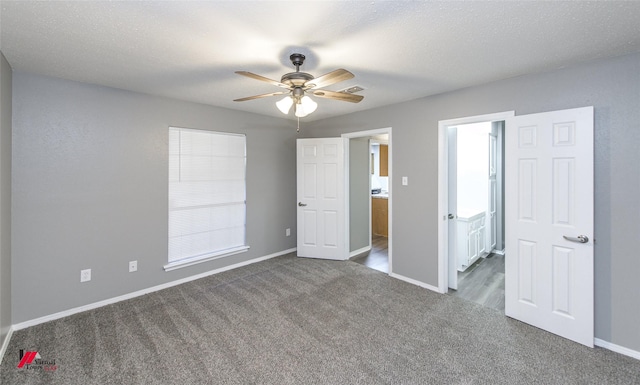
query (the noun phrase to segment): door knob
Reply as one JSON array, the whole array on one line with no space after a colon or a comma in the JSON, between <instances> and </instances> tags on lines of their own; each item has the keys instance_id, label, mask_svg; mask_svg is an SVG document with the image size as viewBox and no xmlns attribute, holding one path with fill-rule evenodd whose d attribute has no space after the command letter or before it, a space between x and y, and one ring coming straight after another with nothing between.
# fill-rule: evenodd
<instances>
[{"instance_id":1,"label":"door knob","mask_svg":"<svg viewBox=\"0 0 640 385\"><path fill-rule=\"evenodd\" d=\"M456 217L452 214L448 214L448 218L450 219L454 219Z\"/></svg>"},{"instance_id":2,"label":"door knob","mask_svg":"<svg viewBox=\"0 0 640 385\"><path fill-rule=\"evenodd\" d=\"M563 238L569 241L580 243L588 243L589 239L587 236L583 235L578 235L580 236L576 237L563 236Z\"/></svg>"},{"instance_id":3,"label":"door knob","mask_svg":"<svg viewBox=\"0 0 640 385\"><path fill-rule=\"evenodd\" d=\"M298 202L298 206L303 207L308 205L306 204L304 204L300 202Z\"/></svg>"}]
</instances>

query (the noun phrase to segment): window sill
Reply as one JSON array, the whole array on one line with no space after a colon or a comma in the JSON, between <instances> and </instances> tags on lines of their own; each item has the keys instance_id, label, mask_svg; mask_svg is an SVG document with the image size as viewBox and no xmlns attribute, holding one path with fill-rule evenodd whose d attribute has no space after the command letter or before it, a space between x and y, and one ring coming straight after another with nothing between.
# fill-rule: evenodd
<instances>
[{"instance_id":1,"label":"window sill","mask_svg":"<svg viewBox=\"0 0 640 385\"><path fill-rule=\"evenodd\" d=\"M218 259L248 251L250 247L248 246L241 246L236 248L226 250L213 254L209 254L193 257L187 258L169 263L163 266L163 267L166 272L190 266L201 263Z\"/></svg>"}]
</instances>

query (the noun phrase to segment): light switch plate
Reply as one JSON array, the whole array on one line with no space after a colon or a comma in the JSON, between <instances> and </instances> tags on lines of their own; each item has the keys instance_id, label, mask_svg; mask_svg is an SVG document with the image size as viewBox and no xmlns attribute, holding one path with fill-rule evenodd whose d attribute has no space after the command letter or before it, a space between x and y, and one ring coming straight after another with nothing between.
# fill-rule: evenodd
<instances>
[{"instance_id":1,"label":"light switch plate","mask_svg":"<svg viewBox=\"0 0 640 385\"><path fill-rule=\"evenodd\" d=\"M81 270L81 273L80 282L86 282L91 280L91 269L84 269L86 270Z\"/></svg>"}]
</instances>

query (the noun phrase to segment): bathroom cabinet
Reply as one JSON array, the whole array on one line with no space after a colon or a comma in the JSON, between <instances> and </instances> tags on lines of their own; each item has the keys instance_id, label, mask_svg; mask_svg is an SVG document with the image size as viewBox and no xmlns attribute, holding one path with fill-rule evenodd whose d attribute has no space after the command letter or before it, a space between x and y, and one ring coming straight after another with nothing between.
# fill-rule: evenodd
<instances>
[{"instance_id":1,"label":"bathroom cabinet","mask_svg":"<svg viewBox=\"0 0 640 385\"><path fill-rule=\"evenodd\" d=\"M382 176L388 176L388 145L383 145L381 144L379 149L380 153L379 158L379 175Z\"/></svg>"},{"instance_id":2,"label":"bathroom cabinet","mask_svg":"<svg viewBox=\"0 0 640 385\"><path fill-rule=\"evenodd\" d=\"M457 270L464 271L476 261L480 257L486 253L486 214L484 211L470 210L460 210L457 219Z\"/></svg>"},{"instance_id":3,"label":"bathroom cabinet","mask_svg":"<svg viewBox=\"0 0 640 385\"><path fill-rule=\"evenodd\" d=\"M380 197L372 198L372 231L374 235L380 235L386 237L388 236L388 200L384 198Z\"/></svg>"}]
</instances>

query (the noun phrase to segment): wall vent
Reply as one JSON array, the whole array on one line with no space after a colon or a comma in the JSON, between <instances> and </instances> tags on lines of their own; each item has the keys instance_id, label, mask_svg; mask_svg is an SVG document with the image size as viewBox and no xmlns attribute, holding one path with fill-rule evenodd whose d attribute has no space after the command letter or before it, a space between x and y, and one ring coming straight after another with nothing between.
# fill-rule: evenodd
<instances>
[{"instance_id":1,"label":"wall vent","mask_svg":"<svg viewBox=\"0 0 640 385\"><path fill-rule=\"evenodd\" d=\"M365 89L361 87L356 85L357 86L352 86L347 88L340 91L338 92L349 93L347 94L352 94L360 92L364 90Z\"/></svg>"}]
</instances>

